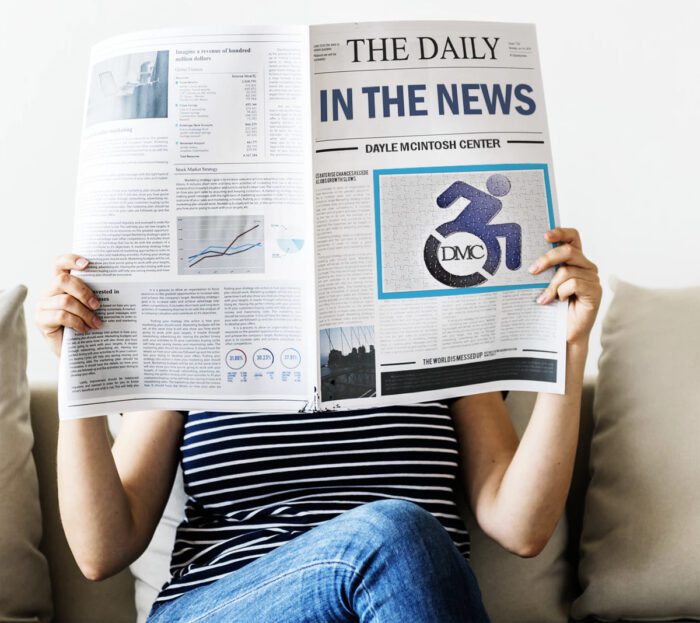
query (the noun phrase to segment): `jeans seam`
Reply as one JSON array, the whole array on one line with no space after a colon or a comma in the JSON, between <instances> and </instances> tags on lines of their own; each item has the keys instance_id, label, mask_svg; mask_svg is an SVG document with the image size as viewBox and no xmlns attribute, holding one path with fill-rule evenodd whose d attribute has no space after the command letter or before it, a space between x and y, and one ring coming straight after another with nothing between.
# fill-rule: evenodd
<instances>
[{"instance_id":1,"label":"jeans seam","mask_svg":"<svg viewBox=\"0 0 700 623\"><path fill-rule=\"evenodd\" d=\"M368 602L368 608L374 620L378 620L378 618L369 589L366 586L364 580L365 579L363 575L357 571L353 569L353 570L361 579L360 586L363 590L367 596Z\"/></svg>"},{"instance_id":2,"label":"jeans seam","mask_svg":"<svg viewBox=\"0 0 700 623\"><path fill-rule=\"evenodd\" d=\"M361 578L360 586L367 592L370 603L369 607L376 616L369 592L364 584L364 576L356 570L354 566L342 560L329 559L329 560L316 561L287 571L265 581L261 584L242 593L224 601L214 608L194 618L189 620L189 623L196 623L203 620L206 617L228 606L253 592L279 580L293 573L316 566L322 565L328 563L336 563L350 568L350 570Z\"/></svg>"}]
</instances>

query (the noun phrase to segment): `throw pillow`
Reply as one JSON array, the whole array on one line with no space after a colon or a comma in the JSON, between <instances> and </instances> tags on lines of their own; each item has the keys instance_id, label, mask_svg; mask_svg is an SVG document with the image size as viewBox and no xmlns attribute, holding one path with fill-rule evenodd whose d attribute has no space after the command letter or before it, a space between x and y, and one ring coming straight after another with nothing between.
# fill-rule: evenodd
<instances>
[{"instance_id":1,"label":"throw pillow","mask_svg":"<svg viewBox=\"0 0 700 623\"><path fill-rule=\"evenodd\" d=\"M32 454L34 440L30 420L29 404L30 396L26 374L27 350L23 305L27 292L25 286L18 286L0 293L0 501L0 616L0 621L27 622L49 621L52 615L52 602L47 561L39 549L42 532L41 512L36 468Z\"/></svg>"},{"instance_id":2,"label":"throw pillow","mask_svg":"<svg viewBox=\"0 0 700 623\"><path fill-rule=\"evenodd\" d=\"M594 426L590 460L591 477L585 500L579 576L583 592L573 605L572 614L577 619L591 616L606 620L642 620L700 619L700 430L700 288L676 289L643 289L615 279L613 286L615 295L603 324L602 352L594 404Z\"/></svg>"}]
</instances>

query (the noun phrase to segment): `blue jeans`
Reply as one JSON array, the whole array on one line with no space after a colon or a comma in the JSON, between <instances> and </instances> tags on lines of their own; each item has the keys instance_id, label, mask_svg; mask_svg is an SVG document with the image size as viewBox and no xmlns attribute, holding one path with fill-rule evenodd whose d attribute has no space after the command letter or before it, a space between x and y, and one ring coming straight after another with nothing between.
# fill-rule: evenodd
<instances>
[{"instance_id":1,"label":"blue jeans","mask_svg":"<svg viewBox=\"0 0 700 623\"><path fill-rule=\"evenodd\" d=\"M468 563L459 552L447 532L435 517L413 502L396 499L387 499L360 505L316 526L241 568L207 585L192 590L173 600L154 604L147 623L411 623L489 623L477 582Z\"/></svg>"}]
</instances>

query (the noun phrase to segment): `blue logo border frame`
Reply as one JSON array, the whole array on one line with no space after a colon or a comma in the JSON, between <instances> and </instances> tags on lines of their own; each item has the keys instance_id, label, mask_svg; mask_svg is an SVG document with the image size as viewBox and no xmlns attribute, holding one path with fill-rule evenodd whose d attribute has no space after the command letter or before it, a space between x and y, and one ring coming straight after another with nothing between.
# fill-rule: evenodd
<instances>
[{"instance_id":1,"label":"blue logo border frame","mask_svg":"<svg viewBox=\"0 0 700 623\"><path fill-rule=\"evenodd\" d=\"M465 165L430 167L373 169L373 184L374 196L377 285L378 299L383 300L458 295L513 290L543 288L547 286L549 282L527 284L444 289L397 292L384 292L382 286L382 263L380 201L379 189L381 175L401 175L427 173L441 173L487 171L530 170L542 170L544 179L550 229L555 227L554 213L548 167L546 163L531 164Z\"/></svg>"}]
</instances>

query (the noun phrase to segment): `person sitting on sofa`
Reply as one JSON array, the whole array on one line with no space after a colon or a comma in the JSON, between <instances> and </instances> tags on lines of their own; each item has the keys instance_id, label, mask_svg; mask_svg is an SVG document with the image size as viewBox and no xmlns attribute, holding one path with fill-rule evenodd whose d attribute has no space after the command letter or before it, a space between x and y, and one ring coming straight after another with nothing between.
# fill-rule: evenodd
<instances>
[{"instance_id":1,"label":"person sitting on sofa","mask_svg":"<svg viewBox=\"0 0 700 623\"><path fill-rule=\"evenodd\" d=\"M470 505L482 530L506 549L524 557L537 555L548 541L564 509L571 478L578 435L580 401L589 335L600 304L601 289L596 266L584 255L578 231L560 227L545 233L546 241L557 244L530 267L532 274L560 265L537 303L568 299L566 394L539 393L525 434L519 443L499 391L462 397L447 403L425 403L342 413L220 413L155 410L127 413L111 449L104 417L60 421L58 449L58 482L61 517L69 544L83 575L95 581L116 573L138 558L151 540L171 490L178 462L182 463L187 502L172 553L170 577L152 607L148 621L255 622L347 621L474 622L488 621L476 580L468 562L469 537L456 509L454 481L461 468ZM58 356L65 326L82 334L100 327L99 302L84 282L69 271L86 269L90 261L72 253L57 258L53 283L38 305L36 323Z\"/></svg>"}]
</instances>

